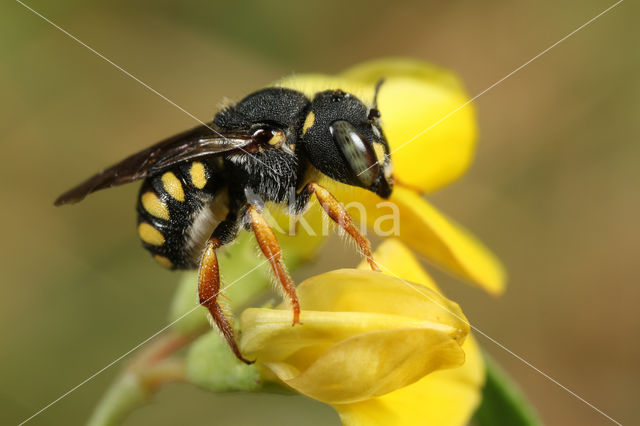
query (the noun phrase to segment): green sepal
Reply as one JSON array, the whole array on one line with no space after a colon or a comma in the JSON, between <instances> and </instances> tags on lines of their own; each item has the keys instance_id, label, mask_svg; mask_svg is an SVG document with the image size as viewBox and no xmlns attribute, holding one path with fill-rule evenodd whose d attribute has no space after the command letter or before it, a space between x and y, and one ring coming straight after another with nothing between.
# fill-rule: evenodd
<instances>
[{"instance_id":1,"label":"green sepal","mask_svg":"<svg viewBox=\"0 0 640 426\"><path fill-rule=\"evenodd\" d=\"M255 391L260 389L262 385L259 372L255 365L248 365L238 360L233 353L226 342L217 331L212 331L197 339L189 348L186 360L188 381L209 390L216 392L241 391Z\"/></svg>"},{"instance_id":2,"label":"green sepal","mask_svg":"<svg viewBox=\"0 0 640 426\"><path fill-rule=\"evenodd\" d=\"M482 402L474 415L472 424L479 426L541 426L542 424L535 411L520 389L494 359L484 352L486 375L486 381L482 393Z\"/></svg>"}]
</instances>

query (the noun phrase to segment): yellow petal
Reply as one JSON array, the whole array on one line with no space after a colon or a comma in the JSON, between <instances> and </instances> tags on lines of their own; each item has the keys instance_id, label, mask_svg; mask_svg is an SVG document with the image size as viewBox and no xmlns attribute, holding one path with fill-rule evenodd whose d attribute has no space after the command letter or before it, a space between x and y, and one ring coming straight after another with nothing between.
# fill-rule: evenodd
<instances>
[{"instance_id":1,"label":"yellow petal","mask_svg":"<svg viewBox=\"0 0 640 426\"><path fill-rule=\"evenodd\" d=\"M405 59L382 59L361 64L348 70L337 76L314 74L296 75L282 79L276 84L302 91L311 97L316 92L329 89L341 89L354 94L367 103L372 102L375 83L381 78L386 78L378 97L382 126L390 146L394 165L394 176L401 182L426 192L439 188L457 178L468 168L473 156L477 131L474 107L467 103L469 99L457 78L449 72L420 61Z\"/></svg>"},{"instance_id":2,"label":"yellow petal","mask_svg":"<svg viewBox=\"0 0 640 426\"><path fill-rule=\"evenodd\" d=\"M377 398L350 404L334 404L334 408L338 411L344 426L428 425L449 426L466 426L480 402L482 388L484 381L484 368L480 351L474 339L470 335L462 346L466 356L465 364L457 368L435 371L413 384Z\"/></svg>"},{"instance_id":3,"label":"yellow petal","mask_svg":"<svg viewBox=\"0 0 640 426\"><path fill-rule=\"evenodd\" d=\"M395 277L381 274L367 270L339 269L311 277L300 284L297 288L297 293L301 303L302 315L309 315L314 312L313 320L318 319L322 312L330 314L341 314L352 313L358 315L367 314L392 316L404 321L407 317L413 322L431 322L435 324L442 324L467 334L469 326L458 304L449 300L437 292L416 284L409 284ZM290 339L292 345L304 344L299 341L315 330L311 327L320 327L324 325L311 322L308 327L291 327L292 314L287 303L283 302L275 309L247 309L242 315L242 323L251 327L240 327L243 331L242 341L249 351L265 351L266 342L273 339ZM332 338L336 341L349 334L340 334L342 329L336 329ZM367 324L346 324L352 328L344 332L349 333L356 327L367 326ZM321 322L325 323L330 320L323 316ZM281 323L288 325L282 329ZM287 355L277 354L281 357Z\"/></svg>"},{"instance_id":4,"label":"yellow petal","mask_svg":"<svg viewBox=\"0 0 640 426\"><path fill-rule=\"evenodd\" d=\"M384 266L382 273L398 277L409 282L420 284L435 291L440 292L440 290L429 274L423 268L410 250L399 240L394 238L390 238L383 241L376 249L374 255L374 260ZM358 267L359 270L370 270L370 265L366 260L362 260Z\"/></svg>"},{"instance_id":5,"label":"yellow petal","mask_svg":"<svg viewBox=\"0 0 640 426\"><path fill-rule=\"evenodd\" d=\"M422 321L442 322L464 330L468 330L468 324L458 304L448 299L439 293L417 284L410 285L394 276L382 275L376 272L350 269L339 269L309 278L298 286L297 290L301 301L301 308L310 310L340 312L363 312L410 317ZM280 309L287 309L286 304L281 304Z\"/></svg>"},{"instance_id":6,"label":"yellow petal","mask_svg":"<svg viewBox=\"0 0 640 426\"><path fill-rule=\"evenodd\" d=\"M467 279L483 288L491 294L498 295L504 291L505 283L505 272L499 260L473 236L463 228L439 212L417 193L401 186L395 187L391 197L387 202L367 191L342 185L334 185L331 190L342 201L357 200L365 205L367 223L378 235L393 231L397 232L396 236L416 252L456 275ZM358 223L361 215L356 208L349 211ZM397 217L392 219L392 212L396 209ZM386 266L381 262L380 267L384 271ZM397 227L394 231L393 224Z\"/></svg>"},{"instance_id":7,"label":"yellow petal","mask_svg":"<svg viewBox=\"0 0 640 426\"><path fill-rule=\"evenodd\" d=\"M435 371L413 384L377 398L350 404L335 404L334 408L338 411L344 426L411 425L423 424L428 425L457 426L466 425L479 403L485 376L484 366L480 350L473 336L469 334L462 347L466 356L465 363L459 367L445 370ZM387 239L375 251L375 259L389 268L385 273L394 274L406 280L425 285L433 289L437 289L434 282L426 273L408 248L396 239ZM366 270L369 266L364 261L359 267Z\"/></svg>"},{"instance_id":8,"label":"yellow petal","mask_svg":"<svg viewBox=\"0 0 640 426\"><path fill-rule=\"evenodd\" d=\"M450 334L429 328L412 328L370 332L352 337L338 343L327 350L301 374L286 381L288 385L315 399L333 404L357 402L380 396L406 386L419 380L424 376L436 370L458 366L464 363L464 353L456 340L452 339Z\"/></svg>"},{"instance_id":9,"label":"yellow petal","mask_svg":"<svg viewBox=\"0 0 640 426\"><path fill-rule=\"evenodd\" d=\"M458 305L432 290L418 285L410 286L396 278L369 271L339 270L313 277L297 287L302 307L301 326L291 327L291 310L284 304L278 309L248 309L242 314L240 324L241 331L240 348L246 356L257 358L283 381L298 391L319 400L332 403L344 403L363 400L382 395L413 383L434 370L460 365L465 359L460 346L468 331L468 324Z\"/></svg>"},{"instance_id":10,"label":"yellow petal","mask_svg":"<svg viewBox=\"0 0 640 426\"><path fill-rule=\"evenodd\" d=\"M307 367L312 360L300 356L300 350L315 350L332 345L356 335L370 332L374 330L393 330L412 327L426 327L451 335L453 339L460 340L467 331L450 325L429 321L417 321L412 318L381 314L358 312L328 312L304 310L301 314L302 327L292 327L292 316L288 310L251 308L242 313L241 322L243 333L240 343L243 353L257 356L262 363L285 361L291 365L282 379L290 379L292 375Z\"/></svg>"}]
</instances>

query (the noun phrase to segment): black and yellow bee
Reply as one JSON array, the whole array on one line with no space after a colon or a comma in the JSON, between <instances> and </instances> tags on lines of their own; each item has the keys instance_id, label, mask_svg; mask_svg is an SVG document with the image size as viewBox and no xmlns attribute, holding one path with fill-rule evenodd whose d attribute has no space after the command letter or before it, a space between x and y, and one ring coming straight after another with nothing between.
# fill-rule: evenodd
<instances>
[{"instance_id":1,"label":"black and yellow bee","mask_svg":"<svg viewBox=\"0 0 640 426\"><path fill-rule=\"evenodd\" d=\"M171 269L199 269L199 298L202 305L206 306L238 358L246 362L236 345L232 328L217 300L220 284L216 250L233 240L244 225L255 233L258 244L291 301L294 325L299 322L300 309L294 285L283 265L277 240L261 213L264 202L285 204L293 215L303 212L314 193L327 214L354 238L373 269L377 269L371 258L370 243L352 223L344 207L317 180L322 175L345 184L362 187L387 199L393 188L389 147L379 123L380 113L375 105L380 83L376 87L373 104L368 106L354 95L340 90L319 91L310 97L300 91L281 87L265 88L249 95L236 104L226 107L216 114L212 122L171 137L129 157L92 177L59 197L54 204L76 203L94 191L144 179L138 199L138 233L144 246L161 265Z\"/></svg>"}]
</instances>

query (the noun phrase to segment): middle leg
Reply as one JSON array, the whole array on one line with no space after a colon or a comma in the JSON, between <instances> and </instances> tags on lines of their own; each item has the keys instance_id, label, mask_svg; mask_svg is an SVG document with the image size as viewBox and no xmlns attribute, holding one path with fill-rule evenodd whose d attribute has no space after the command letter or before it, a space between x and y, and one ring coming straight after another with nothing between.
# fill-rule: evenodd
<instances>
[{"instance_id":1,"label":"middle leg","mask_svg":"<svg viewBox=\"0 0 640 426\"><path fill-rule=\"evenodd\" d=\"M294 283L289 276L283 265L282 261L281 249L273 231L256 206L250 205L248 207L247 214L260 249L269 262L276 277L281 284L287 296L289 297L293 311L293 325L300 323L300 307Z\"/></svg>"}]
</instances>

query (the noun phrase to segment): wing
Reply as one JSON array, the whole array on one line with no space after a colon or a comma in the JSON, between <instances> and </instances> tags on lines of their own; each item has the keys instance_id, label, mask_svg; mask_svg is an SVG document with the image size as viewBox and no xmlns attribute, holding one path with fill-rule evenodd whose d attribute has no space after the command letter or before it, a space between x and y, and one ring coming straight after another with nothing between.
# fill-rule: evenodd
<instances>
[{"instance_id":1,"label":"wing","mask_svg":"<svg viewBox=\"0 0 640 426\"><path fill-rule=\"evenodd\" d=\"M66 192L57 198L54 204L58 206L63 204L79 202L89 194L98 190L129 183L150 176L178 163L201 157L222 155L236 151L253 151L257 141L252 136L248 130L238 130L226 131L222 134L216 132L209 126L202 125L164 140L144 150L130 156L118 163L106 169Z\"/></svg>"}]
</instances>

